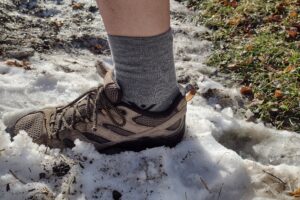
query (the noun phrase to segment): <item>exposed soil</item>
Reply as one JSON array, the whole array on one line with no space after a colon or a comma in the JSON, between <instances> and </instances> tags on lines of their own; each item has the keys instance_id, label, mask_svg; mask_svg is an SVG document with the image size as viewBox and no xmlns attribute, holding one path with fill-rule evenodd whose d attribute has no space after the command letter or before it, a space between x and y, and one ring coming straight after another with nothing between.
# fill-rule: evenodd
<instances>
[{"instance_id":1,"label":"exposed soil","mask_svg":"<svg viewBox=\"0 0 300 200\"><path fill-rule=\"evenodd\" d=\"M89 21L96 20L92 13L95 13L95 7L83 7L82 10L76 10L70 5L63 4L60 0L54 1L50 1L50 5L44 4L36 0L32 1L23 0L21 1L14 0L12 1L5 1L0 7L0 20L2 27L0 30L0 59L10 58L23 59L27 59L35 54L35 52L42 53L48 53L59 50L63 50L67 52L76 52L77 49L86 49L95 54L109 54L108 42L105 39L98 35L91 34L91 27L84 29L88 24ZM72 13L71 16L72 16L71 20L67 19L60 19L60 15L66 10ZM75 30L71 30L75 25L85 30L80 34Z\"/></svg>"}]
</instances>

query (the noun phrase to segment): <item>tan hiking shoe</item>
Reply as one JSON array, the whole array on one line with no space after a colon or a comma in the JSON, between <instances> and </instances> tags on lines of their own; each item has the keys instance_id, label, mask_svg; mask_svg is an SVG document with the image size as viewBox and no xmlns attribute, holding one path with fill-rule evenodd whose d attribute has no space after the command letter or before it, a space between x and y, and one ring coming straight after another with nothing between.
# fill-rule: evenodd
<instances>
[{"instance_id":1,"label":"tan hiking shoe","mask_svg":"<svg viewBox=\"0 0 300 200\"><path fill-rule=\"evenodd\" d=\"M25 130L35 143L43 144L52 148L74 147L74 139L79 139L94 144L97 150L104 153L116 153L121 151L130 150L138 151L146 148L164 145L172 147L176 145L182 138L185 131L185 118L187 101L184 96L180 94L174 101L170 108L163 112L156 113L142 110L134 106L121 102L122 93L119 86L113 79L113 71L105 68L98 63L100 73L104 79L104 84L85 93L72 102L65 106L50 108L46 108L42 110L30 113L18 119L13 127L6 128L13 138L21 130Z\"/></svg>"}]
</instances>

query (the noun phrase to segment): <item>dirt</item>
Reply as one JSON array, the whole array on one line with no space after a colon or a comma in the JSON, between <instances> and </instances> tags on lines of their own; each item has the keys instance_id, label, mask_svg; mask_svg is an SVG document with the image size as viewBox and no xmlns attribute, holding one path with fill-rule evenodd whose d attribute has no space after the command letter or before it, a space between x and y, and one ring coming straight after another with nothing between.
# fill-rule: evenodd
<instances>
[{"instance_id":1,"label":"dirt","mask_svg":"<svg viewBox=\"0 0 300 200\"><path fill-rule=\"evenodd\" d=\"M70 165L68 165L68 164L64 162L60 162L53 166L52 171L53 169L53 174L59 177L61 177L65 175L69 172L71 168L70 169Z\"/></svg>"},{"instance_id":2,"label":"dirt","mask_svg":"<svg viewBox=\"0 0 300 200\"><path fill-rule=\"evenodd\" d=\"M90 27L86 29L79 35L75 30L71 31L72 27L77 26L83 28L87 26L87 22L96 20L92 13L95 13L95 6L83 7L83 9L78 11L74 11L72 6L59 0L51 1L52 6L46 5L36 0L26 1L28 0L14 0L1 3L0 10L0 23L2 24L2 28L0 28L0 59L15 58L20 60L27 59L34 55L35 52L42 53L49 53L60 50L76 53L76 49L85 49L95 54L109 54L109 50L107 40L98 35L91 34ZM67 10L70 14L71 20L60 19L61 12Z\"/></svg>"},{"instance_id":3,"label":"dirt","mask_svg":"<svg viewBox=\"0 0 300 200\"><path fill-rule=\"evenodd\" d=\"M122 195L119 191L113 190L112 195L114 200L120 200L122 196Z\"/></svg>"}]
</instances>

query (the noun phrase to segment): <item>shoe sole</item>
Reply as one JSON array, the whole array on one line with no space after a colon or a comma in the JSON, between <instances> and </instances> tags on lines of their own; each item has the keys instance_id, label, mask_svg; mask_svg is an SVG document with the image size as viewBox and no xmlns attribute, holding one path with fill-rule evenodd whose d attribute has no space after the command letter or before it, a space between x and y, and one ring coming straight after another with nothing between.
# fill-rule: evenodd
<instances>
[{"instance_id":1,"label":"shoe sole","mask_svg":"<svg viewBox=\"0 0 300 200\"><path fill-rule=\"evenodd\" d=\"M98 149L96 148L99 153L111 155L113 154L117 154L126 151L131 151L138 152L144 150L148 148L152 148L162 146L170 147L170 148L174 147L180 142L181 142L186 130L186 126L185 123L184 123L179 131L175 133L168 136L162 136L153 138L151 137L143 137L136 140L128 141L123 142L115 144L105 148L106 149ZM75 146L73 141L67 140L63 142L65 148L71 148ZM5 131L10 134L11 138L11 141L14 136L12 133L13 127L8 127Z\"/></svg>"},{"instance_id":2,"label":"shoe sole","mask_svg":"<svg viewBox=\"0 0 300 200\"><path fill-rule=\"evenodd\" d=\"M152 148L162 146L171 147L169 148L175 147L178 143L182 141L184 135L186 130L186 128L185 123L180 130L180 131L168 136L154 137L156 138L147 137L143 137L133 141L128 141L120 143L110 146L104 149L98 150L99 153L111 155L111 154L115 154L120 153L126 151L131 151L138 152L144 150L148 148Z\"/></svg>"}]
</instances>

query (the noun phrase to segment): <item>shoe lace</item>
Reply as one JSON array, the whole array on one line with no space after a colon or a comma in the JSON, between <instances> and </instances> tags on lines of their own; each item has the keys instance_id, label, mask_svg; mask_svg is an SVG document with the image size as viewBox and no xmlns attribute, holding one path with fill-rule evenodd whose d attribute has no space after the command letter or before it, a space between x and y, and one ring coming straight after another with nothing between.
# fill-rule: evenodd
<instances>
[{"instance_id":1,"label":"shoe lace","mask_svg":"<svg viewBox=\"0 0 300 200\"><path fill-rule=\"evenodd\" d=\"M50 137L54 136L54 135L58 137L58 133L63 130L67 129L74 130L74 126L79 122L85 121L86 122L93 122L92 131L96 131L98 124L98 112L102 113L104 116L103 109L110 119L115 125L120 126L124 126L126 122L124 115L124 111L118 108L112 104L105 94L103 85L100 85L98 88L90 90L83 94L67 105L63 107L57 108L56 109L51 118L50 123L51 133ZM84 115L80 112L79 107L80 102L85 99L86 101L85 108L86 114ZM71 110L71 119L67 119L65 115L69 112ZM119 122L113 114L114 113L121 119Z\"/></svg>"}]
</instances>

